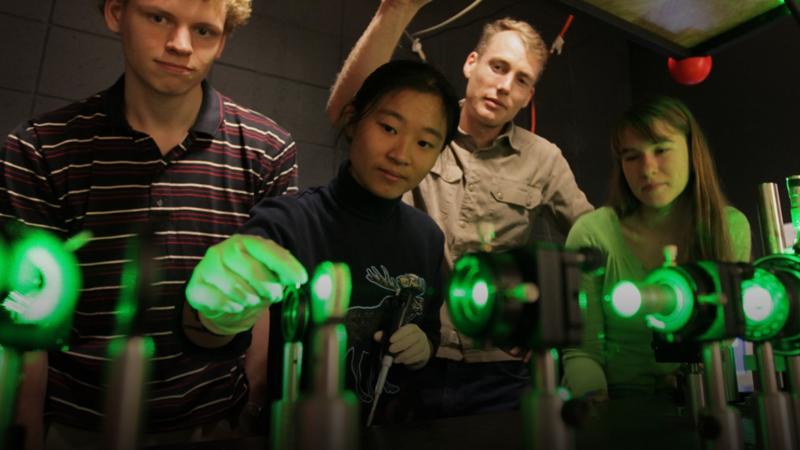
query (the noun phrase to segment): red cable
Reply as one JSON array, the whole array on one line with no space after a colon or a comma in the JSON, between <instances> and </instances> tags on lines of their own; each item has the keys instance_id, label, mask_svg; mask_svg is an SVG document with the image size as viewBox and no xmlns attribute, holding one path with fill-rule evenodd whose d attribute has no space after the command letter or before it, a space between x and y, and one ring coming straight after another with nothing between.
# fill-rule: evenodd
<instances>
[{"instance_id":1,"label":"red cable","mask_svg":"<svg viewBox=\"0 0 800 450\"><path fill-rule=\"evenodd\" d=\"M536 113L535 106L532 99L531 101L530 108L531 122L530 129L531 133L535 133L536 117ZM563 39L571 24L574 18L574 15L570 14L566 20L558 36Z\"/></svg>"},{"instance_id":2,"label":"red cable","mask_svg":"<svg viewBox=\"0 0 800 450\"><path fill-rule=\"evenodd\" d=\"M531 117L530 132L535 134L536 116L535 104L534 103L532 99L530 105Z\"/></svg>"},{"instance_id":3,"label":"red cable","mask_svg":"<svg viewBox=\"0 0 800 450\"><path fill-rule=\"evenodd\" d=\"M560 33L559 32L559 36L563 38L565 34L568 30L573 20L574 16L570 14L567 19Z\"/></svg>"}]
</instances>

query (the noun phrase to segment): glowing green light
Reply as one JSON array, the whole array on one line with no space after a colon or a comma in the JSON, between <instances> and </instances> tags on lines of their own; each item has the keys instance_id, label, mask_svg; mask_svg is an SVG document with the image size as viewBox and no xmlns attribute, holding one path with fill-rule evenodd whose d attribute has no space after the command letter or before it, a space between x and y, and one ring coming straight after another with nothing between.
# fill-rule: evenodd
<instances>
[{"instance_id":1,"label":"glowing green light","mask_svg":"<svg viewBox=\"0 0 800 450\"><path fill-rule=\"evenodd\" d=\"M111 340L107 348L108 357L113 360L122 356L124 351L135 351L139 352L139 355L149 360L155 356L155 344L152 337L140 337L138 341L139 347L137 348L133 348L129 347L131 341L127 338L119 338Z\"/></svg>"},{"instance_id":2,"label":"glowing green light","mask_svg":"<svg viewBox=\"0 0 800 450\"><path fill-rule=\"evenodd\" d=\"M524 303L532 303L538 300L540 295L539 289L536 284L528 282L523 282L515 285L511 288L504 290L503 297L507 300L512 300ZM487 295L490 288L487 284Z\"/></svg>"},{"instance_id":3,"label":"glowing green light","mask_svg":"<svg viewBox=\"0 0 800 450\"><path fill-rule=\"evenodd\" d=\"M124 335L128 335L132 333L133 320L137 310L141 272L141 266L137 263L139 258L138 245L138 241L129 242L128 255L130 259L124 266L121 278L122 289L120 291L117 307L116 326L115 334ZM112 358L116 355L116 350L110 346L109 351Z\"/></svg>"},{"instance_id":4,"label":"glowing green light","mask_svg":"<svg viewBox=\"0 0 800 450\"><path fill-rule=\"evenodd\" d=\"M469 336L478 337L484 332L490 321L495 300L495 290L489 270L476 255L467 255L457 261L450 284L448 300L449 311L456 329Z\"/></svg>"},{"instance_id":5,"label":"glowing green light","mask_svg":"<svg viewBox=\"0 0 800 450\"><path fill-rule=\"evenodd\" d=\"M479 280L473 287L472 292L472 299L474 303L478 306L482 308L487 304L489 295L489 291L487 283L483 280Z\"/></svg>"},{"instance_id":6,"label":"glowing green light","mask_svg":"<svg viewBox=\"0 0 800 450\"><path fill-rule=\"evenodd\" d=\"M755 341L768 339L779 333L786 323L789 315L789 304L788 293L780 280L771 273L757 267L753 278L742 283L743 299L743 306L745 317L745 339Z\"/></svg>"},{"instance_id":7,"label":"glowing green light","mask_svg":"<svg viewBox=\"0 0 800 450\"><path fill-rule=\"evenodd\" d=\"M751 286L746 289L743 295L744 309L747 318L754 322L761 322L770 316L774 310L773 301L770 295L769 291L759 286Z\"/></svg>"},{"instance_id":8,"label":"glowing green light","mask_svg":"<svg viewBox=\"0 0 800 450\"><path fill-rule=\"evenodd\" d=\"M691 318L694 308L694 291L688 274L678 267L662 267L653 271L638 285L625 280L615 286L611 293L610 300L613 312L623 318L629 318L643 313L646 324L656 331L666 334L673 333L683 328Z\"/></svg>"},{"instance_id":9,"label":"glowing green light","mask_svg":"<svg viewBox=\"0 0 800 450\"><path fill-rule=\"evenodd\" d=\"M798 233L796 242L800 242L800 175L794 175L786 178L786 183L790 201L790 209L793 226Z\"/></svg>"},{"instance_id":10,"label":"glowing green light","mask_svg":"<svg viewBox=\"0 0 800 450\"><path fill-rule=\"evenodd\" d=\"M8 274L8 286L9 294L2 304L5 309L11 312L14 321L21 324L36 324L43 326L59 324L71 317L78 295L81 283L77 260L72 253L66 250L62 242L51 234L41 230L34 230L25 235L14 247Z\"/></svg>"},{"instance_id":11,"label":"glowing green light","mask_svg":"<svg viewBox=\"0 0 800 450\"><path fill-rule=\"evenodd\" d=\"M662 331L666 330L667 324L663 321L651 316L647 316L647 323L653 328L657 330Z\"/></svg>"},{"instance_id":12,"label":"glowing green light","mask_svg":"<svg viewBox=\"0 0 800 450\"><path fill-rule=\"evenodd\" d=\"M572 396L571 392L565 387L557 387L556 389L556 393L561 400L565 402L571 400Z\"/></svg>"},{"instance_id":13,"label":"glowing green light","mask_svg":"<svg viewBox=\"0 0 800 450\"><path fill-rule=\"evenodd\" d=\"M317 268L311 282L311 316L314 324L322 324L333 318L343 318L349 305L352 283L349 269L346 264L335 264L331 262L323 262Z\"/></svg>"},{"instance_id":14,"label":"glowing green light","mask_svg":"<svg viewBox=\"0 0 800 450\"><path fill-rule=\"evenodd\" d=\"M283 336L287 343L295 340L295 335L298 328L302 324L298 324L300 313L299 309L300 305L299 294L297 290L293 289L288 291L283 303L281 322L281 328Z\"/></svg>"},{"instance_id":15,"label":"glowing green light","mask_svg":"<svg viewBox=\"0 0 800 450\"><path fill-rule=\"evenodd\" d=\"M8 249L5 242L0 238L0 291L4 291L6 290L8 271L8 262L9 258Z\"/></svg>"},{"instance_id":16,"label":"glowing green light","mask_svg":"<svg viewBox=\"0 0 800 450\"><path fill-rule=\"evenodd\" d=\"M695 305L694 290L690 282L690 277L679 268L673 267L663 267L651 272L645 280L644 284L670 291L670 295L675 301L675 306L669 313L657 312L645 316L646 323L653 329L662 333L674 333L684 328L691 318Z\"/></svg>"},{"instance_id":17,"label":"glowing green light","mask_svg":"<svg viewBox=\"0 0 800 450\"><path fill-rule=\"evenodd\" d=\"M333 290L332 283L332 279L330 275L326 273L323 273L314 281L313 286L314 294L320 299L329 299L331 295Z\"/></svg>"},{"instance_id":18,"label":"glowing green light","mask_svg":"<svg viewBox=\"0 0 800 450\"><path fill-rule=\"evenodd\" d=\"M628 318L632 317L640 310L642 303L641 293L634 283L627 281L622 281L615 286L612 291L611 298L612 307L615 313L623 318Z\"/></svg>"},{"instance_id":19,"label":"glowing green light","mask_svg":"<svg viewBox=\"0 0 800 450\"><path fill-rule=\"evenodd\" d=\"M281 328L284 339L287 343L303 341L309 321L309 293L307 289L301 288L287 287L285 297L283 301L281 323Z\"/></svg>"}]
</instances>

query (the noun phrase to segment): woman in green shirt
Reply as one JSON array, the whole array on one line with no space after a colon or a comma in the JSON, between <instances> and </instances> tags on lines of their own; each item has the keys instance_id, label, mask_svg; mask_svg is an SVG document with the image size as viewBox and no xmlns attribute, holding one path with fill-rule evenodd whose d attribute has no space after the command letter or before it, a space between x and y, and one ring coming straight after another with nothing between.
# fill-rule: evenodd
<instances>
[{"instance_id":1,"label":"woman in green shirt","mask_svg":"<svg viewBox=\"0 0 800 450\"><path fill-rule=\"evenodd\" d=\"M607 256L605 275L598 277L587 276L584 281L589 301L586 313L583 347L564 351L565 384L577 396L589 396L597 400L629 394L649 395L672 386L677 363L656 363L651 346L652 333L642 321L622 319L610 313L608 302L602 300L620 279L639 280L664 263L663 248L667 245L677 245L677 263L703 259L726 261L748 261L750 257L750 229L746 216L728 204L721 190L710 152L702 131L688 108L676 98L659 97L633 106L622 118L613 133L611 145L615 162L612 177L608 205L581 217L572 228L567 238L567 245L572 247L589 246L600 248Z\"/></svg>"}]
</instances>

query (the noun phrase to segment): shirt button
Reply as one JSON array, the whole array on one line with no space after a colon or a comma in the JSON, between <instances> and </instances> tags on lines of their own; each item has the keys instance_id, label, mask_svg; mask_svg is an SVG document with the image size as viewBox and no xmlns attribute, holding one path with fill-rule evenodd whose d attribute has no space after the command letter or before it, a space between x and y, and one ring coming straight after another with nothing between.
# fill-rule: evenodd
<instances>
[{"instance_id":1,"label":"shirt button","mask_svg":"<svg viewBox=\"0 0 800 450\"><path fill-rule=\"evenodd\" d=\"M161 207L163 206L163 201L162 199L158 199L155 203L156 203L156 206Z\"/></svg>"},{"instance_id":2,"label":"shirt button","mask_svg":"<svg viewBox=\"0 0 800 450\"><path fill-rule=\"evenodd\" d=\"M460 220L458 223L459 227L463 228L464 227L466 226L466 222L464 220Z\"/></svg>"},{"instance_id":3,"label":"shirt button","mask_svg":"<svg viewBox=\"0 0 800 450\"><path fill-rule=\"evenodd\" d=\"M503 199L503 194L502 192L498 192L497 194L497 198L499 199Z\"/></svg>"}]
</instances>

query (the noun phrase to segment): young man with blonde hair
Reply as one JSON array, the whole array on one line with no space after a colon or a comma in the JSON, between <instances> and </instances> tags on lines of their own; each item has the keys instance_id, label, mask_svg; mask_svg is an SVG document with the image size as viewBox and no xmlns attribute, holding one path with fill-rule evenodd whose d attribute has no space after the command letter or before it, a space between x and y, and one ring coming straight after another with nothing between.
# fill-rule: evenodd
<instances>
[{"instance_id":1,"label":"young man with blonde hair","mask_svg":"<svg viewBox=\"0 0 800 450\"><path fill-rule=\"evenodd\" d=\"M540 62L537 73L533 74L536 80L543 70L549 55L546 45L541 36L531 25L526 22L506 17L485 24L474 50L479 55L485 52L493 37L499 33L506 31L510 31L515 32L527 49L527 51L531 57Z\"/></svg>"},{"instance_id":2,"label":"young man with blonde hair","mask_svg":"<svg viewBox=\"0 0 800 450\"><path fill-rule=\"evenodd\" d=\"M432 216L446 235L445 255L449 266L463 254L483 249L488 231L495 233L490 246L497 252L530 243L534 221L544 208L550 209L564 235L579 216L592 208L576 182L565 158L554 144L513 124L513 117L532 100L537 81L545 65L547 53L542 37L527 23L511 19L501 19L486 25L476 48L465 59L463 72L468 81L460 117L458 135L443 152L427 178L403 199ZM475 348L472 341L454 330L445 306L442 310L442 330L441 343L429 375L430 390L422 394L431 415L447 416L512 409L518 407L522 392L528 384L529 374L519 349L507 352L496 348L485 350ZM327 111L332 122L340 120L342 109L366 75L377 66L390 59L402 33L415 15L429 0L382 0L377 12L348 57L332 89Z\"/></svg>"},{"instance_id":3,"label":"young man with blonde hair","mask_svg":"<svg viewBox=\"0 0 800 450\"><path fill-rule=\"evenodd\" d=\"M120 36L125 63L124 75L110 88L87 99L23 123L11 133L0 151L0 216L54 232L65 239L83 230L91 231L93 237L77 254L82 270L83 286L74 316L69 350L40 355L26 367L26 381L21 391L17 420L28 428L26 448L42 448L43 415L48 420L47 448L101 448L109 341L113 340L127 244L143 223L154 229L156 257L163 271L144 315L143 333L155 342L155 357L144 410L148 421L143 445L162 444L233 436L243 411L258 413L260 399L265 392L266 344L245 356L250 336L231 343L218 358L206 360L186 353L181 332L176 332L185 301L184 286L206 249L230 236L249 216L249 209L261 199L296 191L297 173L295 144L289 134L266 116L240 106L211 87L204 79L223 51L228 35L249 18L252 0L106 0L100 2L107 27Z\"/></svg>"},{"instance_id":4,"label":"young man with blonde hair","mask_svg":"<svg viewBox=\"0 0 800 450\"><path fill-rule=\"evenodd\" d=\"M226 12L224 28L225 33L230 34L237 28L247 23L252 12L252 0L223 0ZM98 7L101 13L104 13L106 2L106 0L97 0ZM129 0L121 0L121 4L126 4ZM213 0L201 0L204 2L215 1Z\"/></svg>"}]
</instances>

